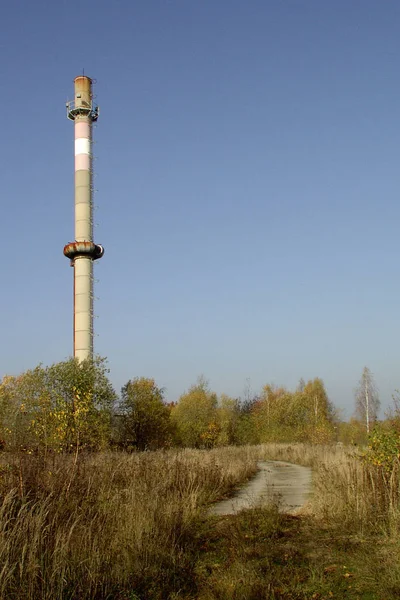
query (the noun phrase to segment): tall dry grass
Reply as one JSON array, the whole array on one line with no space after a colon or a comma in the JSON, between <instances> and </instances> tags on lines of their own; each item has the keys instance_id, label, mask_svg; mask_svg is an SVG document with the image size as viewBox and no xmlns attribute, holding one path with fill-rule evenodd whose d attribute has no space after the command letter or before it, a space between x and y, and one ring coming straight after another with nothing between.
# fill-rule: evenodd
<instances>
[{"instance_id":1,"label":"tall dry grass","mask_svg":"<svg viewBox=\"0 0 400 600\"><path fill-rule=\"evenodd\" d=\"M198 523L208 503L227 493L256 471L257 450L253 448L227 448L214 451L187 450L133 454L110 453L83 456L75 469L71 457L59 457L40 465L34 457L24 457L23 461L4 457L0 485L0 599L19 600L93 600L110 598L124 600L170 598L172 593L184 590L190 580L191 559L190 546Z\"/></svg>"},{"instance_id":2,"label":"tall dry grass","mask_svg":"<svg viewBox=\"0 0 400 600\"><path fill-rule=\"evenodd\" d=\"M129 454L107 453L82 456L75 468L72 457L60 456L44 462L33 456L9 456L3 453L0 469L0 600L157 600L196 596L195 573L196 534L211 502L228 494L254 473L259 460L274 459L312 466L313 472L313 489L308 510L321 523L360 535L375 532L391 535L399 531L399 471L396 465L389 479L383 477L382 472L370 465L363 464L356 451L337 446L315 446L300 444L268 444L254 447L224 448L209 451L189 450Z\"/></svg>"},{"instance_id":3,"label":"tall dry grass","mask_svg":"<svg viewBox=\"0 0 400 600\"><path fill-rule=\"evenodd\" d=\"M360 452L357 448L338 445L321 446L304 444L266 444L259 449L264 459L283 460L312 467L313 473L313 486L308 508L318 518L330 524L336 524L346 530L362 534L366 532L379 532L389 535L397 535L400 530L400 466L398 460L394 465L391 474L387 475L383 469L363 461Z\"/></svg>"}]
</instances>

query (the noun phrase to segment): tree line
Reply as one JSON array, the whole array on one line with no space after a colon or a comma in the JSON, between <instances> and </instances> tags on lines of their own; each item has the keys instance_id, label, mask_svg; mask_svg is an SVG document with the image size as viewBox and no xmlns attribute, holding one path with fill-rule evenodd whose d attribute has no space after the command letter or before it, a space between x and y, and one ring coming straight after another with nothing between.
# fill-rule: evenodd
<instances>
[{"instance_id":1,"label":"tree line","mask_svg":"<svg viewBox=\"0 0 400 600\"><path fill-rule=\"evenodd\" d=\"M205 378L201 377L175 402L167 402L164 390L151 378L137 377L130 380L123 386L119 398L108 378L108 370L104 358L80 363L72 359L46 367L40 365L17 376L5 376L0 383L0 444L6 450L45 455L56 452L79 452L84 449L99 450L110 447L132 450L153 450L175 446L179 447L210 448L218 446L275 442L304 442L325 443L335 440L337 420L336 412L328 397L323 381L319 377L304 383L302 379L294 391L268 384L256 395L246 394L245 398L233 398L225 394L218 395L212 391Z\"/></svg>"}]
</instances>

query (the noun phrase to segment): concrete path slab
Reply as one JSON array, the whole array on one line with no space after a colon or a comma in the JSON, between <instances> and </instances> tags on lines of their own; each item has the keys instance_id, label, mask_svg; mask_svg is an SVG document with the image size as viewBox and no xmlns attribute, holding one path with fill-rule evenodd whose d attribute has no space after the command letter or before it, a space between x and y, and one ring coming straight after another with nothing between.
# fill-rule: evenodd
<instances>
[{"instance_id":1,"label":"concrete path slab","mask_svg":"<svg viewBox=\"0 0 400 600\"><path fill-rule=\"evenodd\" d=\"M235 514L241 510L273 503L278 504L280 512L291 513L295 512L304 505L311 490L311 468L280 461L266 461L258 463L259 470L253 478L231 498L214 504L210 510L210 514L219 515Z\"/></svg>"}]
</instances>

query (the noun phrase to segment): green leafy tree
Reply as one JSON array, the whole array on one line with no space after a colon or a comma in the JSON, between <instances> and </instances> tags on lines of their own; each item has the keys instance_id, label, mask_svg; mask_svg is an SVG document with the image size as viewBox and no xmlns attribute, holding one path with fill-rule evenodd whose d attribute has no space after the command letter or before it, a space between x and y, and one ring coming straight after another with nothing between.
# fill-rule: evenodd
<instances>
[{"instance_id":1,"label":"green leafy tree","mask_svg":"<svg viewBox=\"0 0 400 600\"><path fill-rule=\"evenodd\" d=\"M161 448L170 444L171 438L170 409L164 402L164 391L156 385L155 380L141 377L131 380L121 389L122 431L122 438L123 442L140 450Z\"/></svg>"},{"instance_id":2,"label":"green leafy tree","mask_svg":"<svg viewBox=\"0 0 400 600\"><path fill-rule=\"evenodd\" d=\"M236 428L236 443L240 445L248 445L246 444L254 445L260 443L259 434L255 422L254 416L255 410L259 403L259 399L257 395L246 396L238 402L238 407L239 413Z\"/></svg>"},{"instance_id":3,"label":"green leafy tree","mask_svg":"<svg viewBox=\"0 0 400 600\"><path fill-rule=\"evenodd\" d=\"M78 451L84 448L99 449L107 446L110 434L111 414L116 395L107 377L107 371L104 359L98 358L92 361L84 361L79 363L75 358L46 367L40 366L14 377L6 376L0 384L0 430L6 448L23 450L29 453L36 452L47 454L48 451Z\"/></svg>"},{"instance_id":4,"label":"green leafy tree","mask_svg":"<svg viewBox=\"0 0 400 600\"><path fill-rule=\"evenodd\" d=\"M111 430L111 417L117 396L108 378L108 370L105 358L97 357L93 359L80 362L75 359L71 359L48 367L48 385L53 392L55 404L65 411L64 425L66 432L66 440L69 445L79 445L83 448L102 449L109 445ZM62 414L59 421L62 422Z\"/></svg>"},{"instance_id":5,"label":"green leafy tree","mask_svg":"<svg viewBox=\"0 0 400 600\"><path fill-rule=\"evenodd\" d=\"M231 398L225 394L221 394L218 402L217 415L217 422L219 426L219 433L217 441L218 445L224 446L225 445L232 445L238 442L238 426L240 413L239 400Z\"/></svg>"},{"instance_id":6,"label":"green leafy tree","mask_svg":"<svg viewBox=\"0 0 400 600\"><path fill-rule=\"evenodd\" d=\"M385 483L388 484L394 468L398 465L400 453L400 435L399 431L391 429L387 429L377 426L368 438L368 447L362 452L361 457L364 461L378 468L384 476Z\"/></svg>"},{"instance_id":7,"label":"green leafy tree","mask_svg":"<svg viewBox=\"0 0 400 600\"><path fill-rule=\"evenodd\" d=\"M365 425L359 420L352 418L348 421L338 421L336 425L337 436L337 440L342 443L346 445L365 446L368 441L368 436L366 432Z\"/></svg>"},{"instance_id":8,"label":"green leafy tree","mask_svg":"<svg viewBox=\"0 0 400 600\"><path fill-rule=\"evenodd\" d=\"M180 397L178 402L171 412L171 418L176 428L177 436L177 440L181 445L191 447L211 447L216 445L220 430L218 423L217 412L217 395L210 391L207 381L202 376L196 384L191 387L188 391Z\"/></svg>"},{"instance_id":9,"label":"green leafy tree","mask_svg":"<svg viewBox=\"0 0 400 600\"><path fill-rule=\"evenodd\" d=\"M4 376L0 385L0 415L1 421L0 426L3 445L6 450L24 450L31 453L41 442L35 434L34 428L35 418L40 417L48 423L43 425L45 430L41 438L45 449L49 446L55 431L54 422L51 427L49 421L52 420L46 396L45 370L39 366L18 376Z\"/></svg>"}]
</instances>

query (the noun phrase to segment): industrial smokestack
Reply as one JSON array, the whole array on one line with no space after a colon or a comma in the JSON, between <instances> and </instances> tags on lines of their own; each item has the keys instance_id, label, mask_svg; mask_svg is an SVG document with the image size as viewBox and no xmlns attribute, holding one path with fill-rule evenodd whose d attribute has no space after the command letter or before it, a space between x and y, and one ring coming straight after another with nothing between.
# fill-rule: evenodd
<instances>
[{"instance_id":1,"label":"industrial smokestack","mask_svg":"<svg viewBox=\"0 0 400 600\"><path fill-rule=\"evenodd\" d=\"M75 122L75 241L66 245L64 249L64 255L70 259L74 272L74 282L73 349L74 355L80 361L93 357L93 261L102 257L104 253L103 247L94 243L93 238L93 216L92 155L92 123L98 120L99 112L98 107L93 103L92 80L85 76L79 76L74 79L75 89L74 101L67 103L67 118Z\"/></svg>"}]
</instances>

